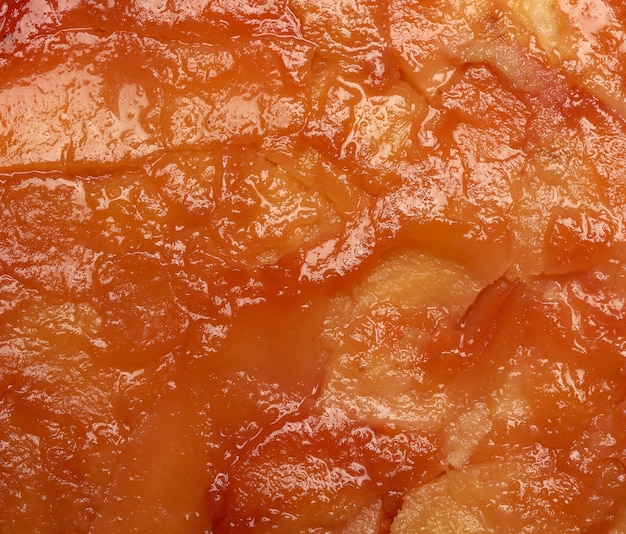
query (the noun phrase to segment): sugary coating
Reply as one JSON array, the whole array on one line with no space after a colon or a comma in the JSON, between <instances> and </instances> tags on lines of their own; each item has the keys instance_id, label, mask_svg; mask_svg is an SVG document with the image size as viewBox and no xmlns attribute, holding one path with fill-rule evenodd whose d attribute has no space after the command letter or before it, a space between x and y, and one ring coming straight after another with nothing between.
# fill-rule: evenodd
<instances>
[{"instance_id":1,"label":"sugary coating","mask_svg":"<svg viewBox=\"0 0 626 534\"><path fill-rule=\"evenodd\" d=\"M626 9L620 0L108 0L13 0L0 6L0 533L312 533L345 534L584 532L626 533Z\"/></svg>"}]
</instances>

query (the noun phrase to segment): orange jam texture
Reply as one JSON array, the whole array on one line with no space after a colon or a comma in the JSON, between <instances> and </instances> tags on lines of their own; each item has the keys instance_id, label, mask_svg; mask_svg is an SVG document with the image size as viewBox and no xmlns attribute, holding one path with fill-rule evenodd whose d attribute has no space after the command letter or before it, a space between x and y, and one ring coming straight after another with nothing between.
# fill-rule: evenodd
<instances>
[{"instance_id":1,"label":"orange jam texture","mask_svg":"<svg viewBox=\"0 0 626 534\"><path fill-rule=\"evenodd\" d=\"M344 533L625 533L626 521L626 4L620 0L11 0L0 5L0 533Z\"/></svg>"}]
</instances>

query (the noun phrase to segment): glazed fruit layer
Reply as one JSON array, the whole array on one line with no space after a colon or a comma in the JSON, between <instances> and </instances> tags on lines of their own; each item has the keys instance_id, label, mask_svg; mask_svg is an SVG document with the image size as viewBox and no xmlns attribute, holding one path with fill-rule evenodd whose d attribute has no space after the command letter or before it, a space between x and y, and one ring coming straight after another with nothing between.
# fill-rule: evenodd
<instances>
[{"instance_id":1,"label":"glazed fruit layer","mask_svg":"<svg viewBox=\"0 0 626 534\"><path fill-rule=\"evenodd\" d=\"M172 0L33 0L4 2L0 9L0 527L2 533L312 533L345 534L578 532L626 533L626 5L620 0Z\"/></svg>"}]
</instances>

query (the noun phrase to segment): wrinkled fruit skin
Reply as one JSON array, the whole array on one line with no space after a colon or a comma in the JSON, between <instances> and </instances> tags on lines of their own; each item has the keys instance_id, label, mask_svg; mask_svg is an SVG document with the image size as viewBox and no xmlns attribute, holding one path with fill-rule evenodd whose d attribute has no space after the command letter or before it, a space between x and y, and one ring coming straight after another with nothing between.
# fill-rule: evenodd
<instances>
[{"instance_id":1,"label":"wrinkled fruit skin","mask_svg":"<svg viewBox=\"0 0 626 534\"><path fill-rule=\"evenodd\" d=\"M271 0L56 2L19 0L0 5L0 532L7 533L173 533L312 532L342 534L578 532L626 532L626 9L620 0L553 1Z\"/></svg>"}]
</instances>

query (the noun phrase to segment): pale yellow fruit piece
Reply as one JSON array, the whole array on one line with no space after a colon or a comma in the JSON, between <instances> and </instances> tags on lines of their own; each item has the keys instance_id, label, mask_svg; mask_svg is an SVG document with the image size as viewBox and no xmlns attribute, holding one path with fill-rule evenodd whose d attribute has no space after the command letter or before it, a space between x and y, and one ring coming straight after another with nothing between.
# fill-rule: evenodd
<instances>
[{"instance_id":1,"label":"pale yellow fruit piece","mask_svg":"<svg viewBox=\"0 0 626 534\"><path fill-rule=\"evenodd\" d=\"M387 302L399 308L411 308L435 306L449 307L459 310L464 309L471 303L487 281L476 277L469 269L458 263L417 248L408 248L391 252L383 257L367 276L353 291L353 299L360 309L369 308L378 303Z\"/></svg>"},{"instance_id":2,"label":"pale yellow fruit piece","mask_svg":"<svg viewBox=\"0 0 626 534\"><path fill-rule=\"evenodd\" d=\"M450 472L425 485L416 488L405 496L404 503L392 526L391 534L446 533L464 534L483 533L559 532L565 533L586 531L605 519L610 503L602 498L597 492L574 477L559 470L556 453L538 445L508 457Z\"/></svg>"},{"instance_id":3,"label":"pale yellow fruit piece","mask_svg":"<svg viewBox=\"0 0 626 534\"><path fill-rule=\"evenodd\" d=\"M474 300L485 282L462 265L416 248L407 248L387 253L354 289L334 300L331 319L327 321L325 334L332 355L325 387L320 400L324 405L338 407L374 423L382 423L433 431L440 429L448 415L451 403L442 384L424 369L428 359L424 353L431 336L427 327L422 328L407 318L417 311L438 310L448 317L459 317Z\"/></svg>"}]
</instances>

